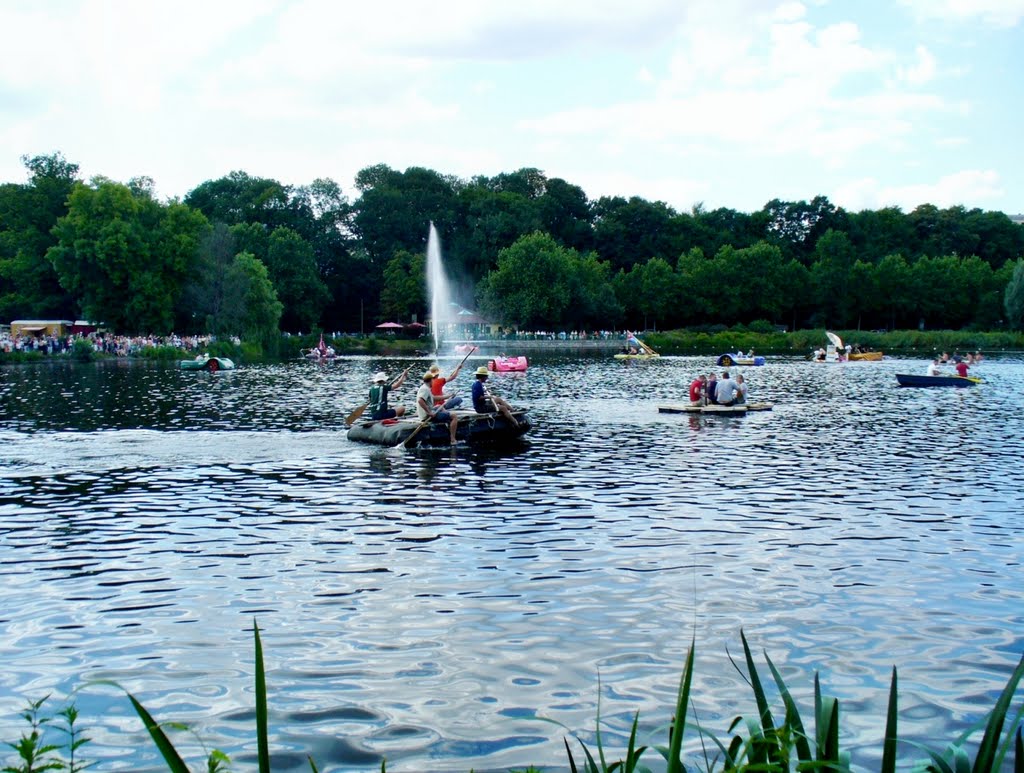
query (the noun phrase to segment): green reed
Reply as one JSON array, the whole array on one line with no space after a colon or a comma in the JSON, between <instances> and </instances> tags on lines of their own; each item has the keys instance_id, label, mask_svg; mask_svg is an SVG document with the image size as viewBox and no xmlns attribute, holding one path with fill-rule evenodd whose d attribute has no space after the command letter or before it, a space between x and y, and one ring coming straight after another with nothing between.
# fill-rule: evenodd
<instances>
[{"instance_id":1,"label":"green reed","mask_svg":"<svg viewBox=\"0 0 1024 773\"><path fill-rule=\"evenodd\" d=\"M639 737L639 713L634 714L623 757L615 759L605 742L599 701L593 750L570 729L564 728L580 749L575 755L569 736L563 739L570 773L651 773L645 758L658 754L667 773L849 773L851 755L841 747L839 699L823 694L817 672L814 677L814 703L812 713L804 715L769 655L762 653L782 708L775 712L745 634L741 631L742 663L732 662L752 691L755 712L732 719L723 739L702 725L690 703L694 666L695 644L692 640L677 689L675 709L667 726L667 744L641 744ZM897 669L893 668L888 698L880 773L896 773L898 766L916 773L1024 773L1024 704L1012 706L1024 672L1023 656L987 716L940 750L898 736ZM77 727L78 712L72 704L51 715L42 710L49 696L32 703L20 714L29 727L17 742L4 744L17 754L16 763L3 768L1 773L40 773L58 770L80 773L92 764L81 760L78 749L90 742ZM259 773L271 772L268 700L263 650L258 625L254 622L256 743ZM189 773L190 769L165 731L189 729L178 722L158 722L131 693L112 682L100 682L123 690L171 773ZM231 770L231 761L223 751L204 749L206 773L225 773ZM925 759L898 760L898 748L901 744ZM47 727L64 735L61 743L49 739ZM684 752L683 740L689 731L694 752ZM511 773L541 773L542 769L531 766ZM311 773L320 773L315 762L308 756ZM972 739L980 729L983 737L975 744ZM386 773L386 762L381 760L380 773Z\"/></svg>"}]
</instances>

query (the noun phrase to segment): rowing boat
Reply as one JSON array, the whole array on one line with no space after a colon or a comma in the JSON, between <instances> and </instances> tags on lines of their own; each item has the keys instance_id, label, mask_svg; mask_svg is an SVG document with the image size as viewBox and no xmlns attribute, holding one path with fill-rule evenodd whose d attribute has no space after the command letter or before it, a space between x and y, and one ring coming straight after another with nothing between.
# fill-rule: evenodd
<instances>
[{"instance_id":1,"label":"rowing boat","mask_svg":"<svg viewBox=\"0 0 1024 773\"><path fill-rule=\"evenodd\" d=\"M933 376L897 373L896 377L900 386L907 387L968 387L985 382L981 379L976 377L966 377L946 375Z\"/></svg>"},{"instance_id":2,"label":"rowing boat","mask_svg":"<svg viewBox=\"0 0 1024 773\"><path fill-rule=\"evenodd\" d=\"M666 404L658 406L658 412L663 413L698 413L704 415L741 415L748 412L769 411L773 409L773 403L750 403L727 406L713 404L703 406L686 403L678 404Z\"/></svg>"}]
</instances>

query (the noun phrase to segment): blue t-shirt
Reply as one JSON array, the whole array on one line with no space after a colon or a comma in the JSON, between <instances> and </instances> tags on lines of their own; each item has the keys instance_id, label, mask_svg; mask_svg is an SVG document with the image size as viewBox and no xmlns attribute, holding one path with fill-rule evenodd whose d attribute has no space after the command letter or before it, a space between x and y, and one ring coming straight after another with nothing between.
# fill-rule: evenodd
<instances>
[{"instance_id":1,"label":"blue t-shirt","mask_svg":"<svg viewBox=\"0 0 1024 773\"><path fill-rule=\"evenodd\" d=\"M478 379L472 384L471 391L473 405L475 410L480 413L490 412L492 410L486 395L484 382Z\"/></svg>"}]
</instances>

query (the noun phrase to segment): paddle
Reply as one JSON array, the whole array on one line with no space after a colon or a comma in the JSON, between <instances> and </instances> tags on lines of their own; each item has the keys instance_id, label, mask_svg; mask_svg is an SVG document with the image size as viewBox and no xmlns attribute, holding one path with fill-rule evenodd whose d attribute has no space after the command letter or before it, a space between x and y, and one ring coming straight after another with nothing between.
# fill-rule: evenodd
<instances>
[{"instance_id":1,"label":"paddle","mask_svg":"<svg viewBox=\"0 0 1024 773\"><path fill-rule=\"evenodd\" d=\"M405 440L398 444L397 448L402 448L407 449L411 447L411 442L419 433L423 429L432 422L432 416L429 416L421 422Z\"/></svg>"},{"instance_id":2,"label":"paddle","mask_svg":"<svg viewBox=\"0 0 1024 773\"><path fill-rule=\"evenodd\" d=\"M367 401L348 415L345 421L346 425L349 426L359 419L369 405L369 401ZM402 374L403 377L411 370L412 366L410 365Z\"/></svg>"}]
</instances>

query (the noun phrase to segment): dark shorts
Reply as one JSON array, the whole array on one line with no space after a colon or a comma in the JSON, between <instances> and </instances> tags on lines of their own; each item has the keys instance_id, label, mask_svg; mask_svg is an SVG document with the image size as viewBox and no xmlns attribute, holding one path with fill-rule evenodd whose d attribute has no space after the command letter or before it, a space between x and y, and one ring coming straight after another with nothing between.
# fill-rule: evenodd
<instances>
[{"instance_id":1,"label":"dark shorts","mask_svg":"<svg viewBox=\"0 0 1024 773\"><path fill-rule=\"evenodd\" d=\"M377 412L371 415L372 420L381 420L395 418L397 415L397 411L394 409L388 409L386 410Z\"/></svg>"},{"instance_id":2,"label":"dark shorts","mask_svg":"<svg viewBox=\"0 0 1024 773\"><path fill-rule=\"evenodd\" d=\"M431 421L438 423L448 423L452 420L452 415L448 411L440 410L433 414Z\"/></svg>"},{"instance_id":3,"label":"dark shorts","mask_svg":"<svg viewBox=\"0 0 1024 773\"><path fill-rule=\"evenodd\" d=\"M479 413L492 413L497 410L492 401L488 400L475 402L474 405L475 410Z\"/></svg>"}]
</instances>

